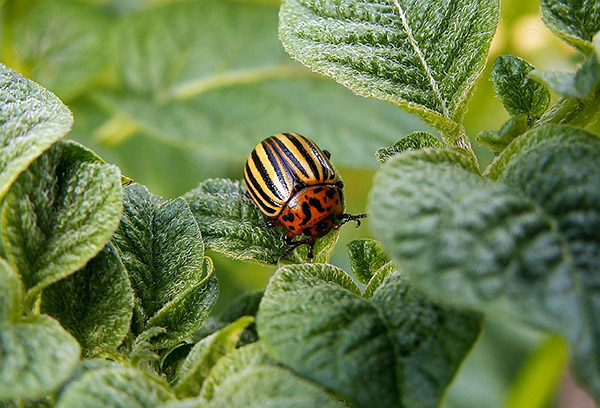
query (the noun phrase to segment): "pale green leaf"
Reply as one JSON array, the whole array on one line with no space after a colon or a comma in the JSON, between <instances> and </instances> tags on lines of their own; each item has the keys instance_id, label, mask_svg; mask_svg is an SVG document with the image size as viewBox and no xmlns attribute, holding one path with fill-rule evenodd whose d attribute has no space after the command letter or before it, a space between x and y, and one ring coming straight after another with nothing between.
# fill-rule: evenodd
<instances>
[{"instance_id":1,"label":"pale green leaf","mask_svg":"<svg viewBox=\"0 0 600 408\"><path fill-rule=\"evenodd\" d=\"M462 119L471 89L484 66L487 52L498 21L499 3L493 0L453 0L444 4L410 0L372 0L361 2L346 0L335 2L311 0L285 0L282 5L279 31L281 39L288 53L314 70L331 77L359 94L392 102L420 115L424 120L447 135L453 135Z\"/></svg>"},{"instance_id":2,"label":"pale green leaf","mask_svg":"<svg viewBox=\"0 0 600 408\"><path fill-rule=\"evenodd\" d=\"M500 152L514 139L528 130L528 119L527 115L519 115L517 116L513 116L506 121L498 131L493 131L493 130L481 132L477 137L477 141L483 145L489 148L496 153Z\"/></svg>"},{"instance_id":3,"label":"pale green leaf","mask_svg":"<svg viewBox=\"0 0 600 408\"><path fill-rule=\"evenodd\" d=\"M376 157L379 163L382 164L392 156L408 150L417 150L427 148L441 148L443 147L440 141L435 136L428 132L424 132L418 131L419 132L414 132L404 137L398 141L392 146L378 149L376 153Z\"/></svg>"},{"instance_id":4,"label":"pale green leaf","mask_svg":"<svg viewBox=\"0 0 600 408\"><path fill-rule=\"evenodd\" d=\"M541 3L542 16L545 23L551 30L570 44L579 49L588 53L592 51L592 39L595 34L600 31L600 3L596 0L542 0Z\"/></svg>"},{"instance_id":5,"label":"pale green leaf","mask_svg":"<svg viewBox=\"0 0 600 408\"><path fill-rule=\"evenodd\" d=\"M73 142L62 142L55 145L33 163L22 173L6 195L2 213L2 238L9 261L19 274L27 292L25 302L30 305L42 289L81 268L100 251L117 227L122 209L120 173L117 167L96 161L88 150Z\"/></svg>"},{"instance_id":6,"label":"pale green leaf","mask_svg":"<svg viewBox=\"0 0 600 408\"><path fill-rule=\"evenodd\" d=\"M361 239L359 240L354 240L347 244L349 259L353 274L355 275L358 280L364 284L368 284L371 279L382 266L387 263L387 258L379 242L372 239Z\"/></svg>"},{"instance_id":7,"label":"pale green leaf","mask_svg":"<svg viewBox=\"0 0 600 408\"><path fill-rule=\"evenodd\" d=\"M255 343L235 350L219 360L208 377L202 390L202 397L198 406L206 406L210 408L251 407L296 408L334 408L341 408L347 405L336 400L316 385L297 376L290 371L281 367L276 366L260 347L260 343Z\"/></svg>"},{"instance_id":8,"label":"pale green leaf","mask_svg":"<svg viewBox=\"0 0 600 408\"><path fill-rule=\"evenodd\" d=\"M200 392L203 382L216 362L225 355L234 350L244 329L250 324L254 322L254 318L250 316L244 316L200 341L192 348L187 357L182 364L178 372L178 379L174 387L175 392L179 398L186 397L197 396Z\"/></svg>"},{"instance_id":9,"label":"pale green leaf","mask_svg":"<svg viewBox=\"0 0 600 408\"><path fill-rule=\"evenodd\" d=\"M547 88L529 77L529 73L534 70L534 67L523 59L509 55L497 57L492 68L491 79L496 94L504 106L508 113L514 116L522 115L526 115L533 120L540 117L544 113L548 106L550 101L550 94Z\"/></svg>"},{"instance_id":10,"label":"pale green leaf","mask_svg":"<svg viewBox=\"0 0 600 408\"><path fill-rule=\"evenodd\" d=\"M32 161L69 131L73 121L71 113L55 95L0 63L0 104L2 108L0 112L0 197L2 197L17 177Z\"/></svg>"},{"instance_id":11,"label":"pale green leaf","mask_svg":"<svg viewBox=\"0 0 600 408\"><path fill-rule=\"evenodd\" d=\"M50 315L58 320L78 341L82 348L83 355L87 357L109 353L115 350L122 342L130 328L133 305L133 294L126 271L113 246L109 244L81 270L51 285L45 289L42 296L41 307L42 312Z\"/></svg>"},{"instance_id":12,"label":"pale green leaf","mask_svg":"<svg viewBox=\"0 0 600 408\"><path fill-rule=\"evenodd\" d=\"M52 318L42 315L23 318L14 324L6 323L0 323L0 400L19 398L37 398L50 393L56 389L71 376L79 360L80 349L77 341Z\"/></svg>"},{"instance_id":13,"label":"pale green leaf","mask_svg":"<svg viewBox=\"0 0 600 408\"><path fill-rule=\"evenodd\" d=\"M101 8L74 1L56 0L48 0L34 3L33 7L16 21L12 33L14 55L31 77L63 98L71 99L87 87L101 72L107 65L107 49L109 18Z\"/></svg>"},{"instance_id":14,"label":"pale green leaf","mask_svg":"<svg viewBox=\"0 0 600 408\"><path fill-rule=\"evenodd\" d=\"M380 407L437 407L443 392L453 377L460 363L476 339L479 332L479 319L476 315L463 313L433 304L411 288L397 272L389 273L377 288L370 299L363 298L358 288L342 270L325 264L282 266L270 281L260 306L257 324L262 343L267 353L300 374L340 394L352 399L360 407L371 407L374 400ZM375 377L378 381L364 381Z\"/></svg>"},{"instance_id":15,"label":"pale green leaf","mask_svg":"<svg viewBox=\"0 0 600 408\"><path fill-rule=\"evenodd\" d=\"M23 289L18 276L4 259L0 258L0 323L10 322L14 322L21 316Z\"/></svg>"},{"instance_id":16,"label":"pale green leaf","mask_svg":"<svg viewBox=\"0 0 600 408\"><path fill-rule=\"evenodd\" d=\"M278 3L249 3L226 0L194 0L169 4L131 15L123 20L117 33L119 57L117 63L122 83L127 92L99 92L94 99L110 112L125 118L145 135L186 151L208 153L212 159L239 162L241 177L243 162L258 142L273 134L292 131L304 134L332 153L334 163L354 167L375 167L373 153L381 146L391 144L404 134L424 128L423 123L413 116L401 113L394 107L361 98L291 61L285 53L277 36Z\"/></svg>"},{"instance_id":17,"label":"pale green leaf","mask_svg":"<svg viewBox=\"0 0 600 408\"><path fill-rule=\"evenodd\" d=\"M150 341L158 348L165 348L174 345L198 330L216 300L217 292L217 285L210 259L204 257L204 244L202 234L186 202L181 198L168 201L164 201L154 196L143 186L135 183L124 187L124 213L119 228L112 239L128 272L136 298L133 328L135 334L140 334L153 327L163 327L168 331L159 335Z\"/></svg>"},{"instance_id":18,"label":"pale green leaf","mask_svg":"<svg viewBox=\"0 0 600 408\"><path fill-rule=\"evenodd\" d=\"M105 368L87 372L81 377L69 385L61 396L56 406L58 408L153 408L169 400L174 399L174 395L166 383L161 379L148 373L131 368Z\"/></svg>"},{"instance_id":19,"label":"pale green leaf","mask_svg":"<svg viewBox=\"0 0 600 408\"><path fill-rule=\"evenodd\" d=\"M287 245L283 242L282 237L285 233L285 228L267 228L268 219L245 194L245 190L241 182L224 179L212 179L201 183L199 187L182 196L188 203L199 225L208 248L215 250L235 259L249 260L265 264L276 264L280 256L285 252ZM328 259L338 238L338 230L332 230L324 237L317 239L314 254L314 262L323 262ZM307 259L306 246L301 246L286 258L299 263Z\"/></svg>"}]
</instances>

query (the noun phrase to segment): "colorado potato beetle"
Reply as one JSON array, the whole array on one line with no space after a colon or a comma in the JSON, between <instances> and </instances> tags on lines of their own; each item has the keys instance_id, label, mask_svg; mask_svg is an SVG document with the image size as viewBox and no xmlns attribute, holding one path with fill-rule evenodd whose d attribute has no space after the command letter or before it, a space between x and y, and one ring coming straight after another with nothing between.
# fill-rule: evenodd
<instances>
[{"instance_id":1,"label":"colorado potato beetle","mask_svg":"<svg viewBox=\"0 0 600 408\"><path fill-rule=\"evenodd\" d=\"M244 177L248 195L263 213L270 218L269 227L284 225L287 231L282 240L290 247L278 258L281 260L297 247L304 244L308 245L308 261L312 261L315 239L325 235L332 229L337 229L349 221L356 221L359 227L361 218L365 218L366 214L353 215L344 213L343 202L343 184L330 162L330 153L321 149L311 140L301 135L293 133L283 133L269 137L258 144L250 154L245 166ZM293 238L302 234L309 238L293 241Z\"/></svg>"}]
</instances>

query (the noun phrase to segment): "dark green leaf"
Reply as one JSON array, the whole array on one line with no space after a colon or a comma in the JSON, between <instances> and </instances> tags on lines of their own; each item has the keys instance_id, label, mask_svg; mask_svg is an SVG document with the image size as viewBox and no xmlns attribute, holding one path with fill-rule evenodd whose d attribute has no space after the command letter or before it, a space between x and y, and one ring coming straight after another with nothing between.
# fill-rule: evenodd
<instances>
[{"instance_id":1,"label":"dark green leaf","mask_svg":"<svg viewBox=\"0 0 600 408\"><path fill-rule=\"evenodd\" d=\"M583 51L589 53L592 49L592 39L595 34L600 31L600 3L596 0L541 0L543 20L551 30L570 44Z\"/></svg>"},{"instance_id":2,"label":"dark green leaf","mask_svg":"<svg viewBox=\"0 0 600 408\"><path fill-rule=\"evenodd\" d=\"M30 305L42 289L80 269L101 250L117 227L122 209L120 173L118 168L96 161L88 150L73 142L61 142L50 149L33 163L22 173L6 195L2 215L2 238L9 261L19 274L27 292L25 302Z\"/></svg>"},{"instance_id":3,"label":"dark green leaf","mask_svg":"<svg viewBox=\"0 0 600 408\"><path fill-rule=\"evenodd\" d=\"M387 258L380 244L376 241L372 239L361 239L350 242L347 246L351 268L353 273L362 283L367 284L379 269L387 262Z\"/></svg>"},{"instance_id":4,"label":"dark green leaf","mask_svg":"<svg viewBox=\"0 0 600 408\"><path fill-rule=\"evenodd\" d=\"M254 343L236 350L219 360L204 383L199 406L206 406L210 408L252 407L295 408L334 408L343 408L345 404L338 402L317 386L295 375L290 371L274 365L273 361L265 354L259 343Z\"/></svg>"},{"instance_id":5,"label":"dark green leaf","mask_svg":"<svg viewBox=\"0 0 600 408\"><path fill-rule=\"evenodd\" d=\"M80 349L76 340L53 319L47 316L38 315L21 319L14 324L6 323L0 323L0 400L19 398L38 398L50 393L56 389L71 376L79 360Z\"/></svg>"},{"instance_id":6,"label":"dark green leaf","mask_svg":"<svg viewBox=\"0 0 600 408\"><path fill-rule=\"evenodd\" d=\"M69 385L60 398L56 406L58 408L153 408L169 400L174 399L174 395L166 383L159 378L144 372L131 368L105 368L87 372L80 378Z\"/></svg>"},{"instance_id":7,"label":"dark green leaf","mask_svg":"<svg viewBox=\"0 0 600 408\"><path fill-rule=\"evenodd\" d=\"M441 6L436 2L421 2L409 0L367 1L358 3L350 0L327 2L312 0L284 0L281 11L280 37L288 53L316 71L329 76L359 94L393 102L419 115L427 122L447 135L454 134L463 117L469 92L483 68L491 40L498 20L499 4L493 0L453 0Z\"/></svg>"},{"instance_id":8,"label":"dark green leaf","mask_svg":"<svg viewBox=\"0 0 600 408\"><path fill-rule=\"evenodd\" d=\"M71 99L88 86L100 73L107 63L108 18L99 7L86 5L80 2L60 0L47 0L35 3L29 12L21 16L15 23L12 35L13 40L12 45L16 57L33 78L65 99Z\"/></svg>"},{"instance_id":9,"label":"dark green leaf","mask_svg":"<svg viewBox=\"0 0 600 408\"><path fill-rule=\"evenodd\" d=\"M4 196L9 187L23 170L44 151L68 132L73 122L71 113L55 95L0 63L0 104L2 108L0 112L0 197Z\"/></svg>"},{"instance_id":10,"label":"dark green leaf","mask_svg":"<svg viewBox=\"0 0 600 408\"><path fill-rule=\"evenodd\" d=\"M197 396L200 392L202 384L217 361L225 355L234 350L244 329L250 324L254 322L254 318L250 316L244 316L234 322L203 339L194 346L181 366L178 372L178 378L174 388L176 393L179 398Z\"/></svg>"},{"instance_id":11,"label":"dark green leaf","mask_svg":"<svg viewBox=\"0 0 600 408\"><path fill-rule=\"evenodd\" d=\"M360 407L371 407L374 400L378 407L438 407L442 393L454 375L458 366L479 334L479 317L435 305L413 290L397 272L390 273L377 288L370 299L363 298L358 288L342 270L327 264L283 266L270 281L260 306L257 324L262 343L269 354L302 375L354 400ZM368 378L378 381L364 381Z\"/></svg>"},{"instance_id":12,"label":"dark green leaf","mask_svg":"<svg viewBox=\"0 0 600 408\"><path fill-rule=\"evenodd\" d=\"M513 116L506 122L502 126L498 131L482 131L477 137L477 141L483 145L488 147L495 153L501 152L511 141L528 130L528 117L525 115L521 115L517 116Z\"/></svg>"},{"instance_id":13,"label":"dark green leaf","mask_svg":"<svg viewBox=\"0 0 600 408\"><path fill-rule=\"evenodd\" d=\"M529 73L535 69L532 65L520 58L508 55L497 57L492 68L491 78L495 92L509 114L514 116L521 115L526 115L533 119L540 117L548 107L550 100L550 94L547 88L529 77Z\"/></svg>"},{"instance_id":14,"label":"dark green leaf","mask_svg":"<svg viewBox=\"0 0 600 408\"><path fill-rule=\"evenodd\" d=\"M109 244L82 269L72 275L53 284L44 290L41 305L41 311L57 319L78 341L82 348L84 356L94 356L113 351L121 344L130 328L133 304L133 294L126 271L121 262L114 247Z\"/></svg>"},{"instance_id":15,"label":"dark green leaf","mask_svg":"<svg viewBox=\"0 0 600 408\"><path fill-rule=\"evenodd\" d=\"M243 316L251 316L255 317L258 311L259 305L265 291L248 292L244 294L237 299L222 313L220 318L222 322L231 323ZM241 334L237 347L240 347L258 340L258 332L257 334L255 323L251 323Z\"/></svg>"},{"instance_id":16,"label":"dark green leaf","mask_svg":"<svg viewBox=\"0 0 600 408\"><path fill-rule=\"evenodd\" d=\"M11 268L7 262L0 258L0 324L7 322L8 323L16 321L21 315L23 289L18 276Z\"/></svg>"},{"instance_id":17,"label":"dark green leaf","mask_svg":"<svg viewBox=\"0 0 600 408\"><path fill-rule=\"evenodd\" d=\"M224 0L194 0L169 4L131 15L123 20L117 33L119 52L117 64L126 93L99 93L95 99L114 115L123 115L146 135L187 151L209 154L212 158L239 163L241 178L243 161L258 142L275 133L293 131L304 134L332 153L335 163L353 167L374 167L373 154L379 147L393 143L399 136L424 127L423 123L412 115L402 114L394 107L361 98L291 61L285 53L277 36L278 3L253 4Z\"/></svg>"},{"instance_id":18,"label":"dark green leaf","mask_svg":"<svg viewBox=\"0 0 600 408\"><path fill-rule=\"evenodd\" d=\"M282 228L276 229L267 227L268 219L245 194L245 190L241 182L224 179L212 179L201 183L198 188L182 196L188 203L199 225L208 248L215 250L235 259L249 260L265 264L276 264L279 257L285 252L287 245L281 240L286 230ZM323 262L328 259L338 238L338 230L332 230L324 237L317 240L314 253L316 262ZM306 261L306 246L301 246L286 258L296 262Z\"/></svg>"},{"instance_id":19,"label":"dark green leaf","mask_svg":"<svg viewBox=\"0 0 600 408\"><path fill-rule=\"evenodd\" d=\"M391 157L402 152L409 150L417 150L427 148L441 148L443 147L440 141L435 136L428 132L417 131L410 134L401 139L392 146L378 149L376 153L376 158L381 165Z\"/></svg>"},{"instance_id":20,"label":"dark green leaf","mask_svg":"<svg viewBox=\"0 0 600 408\"><path fill-rule=\"evenodd\" d=\"M162 327L168 330L150 341L158 348L169 347L181 341L200 328L202 322L216 301L217 291L217 284L210 259L204 256L204 245L202 235L187 203L181 198L169 201L164 201L150 194L145 187L135 183L125 187L123 218L113 240L119 251L122 260L129 274L136 300L133 329L136 335L154 327Z\"/></svg>"}]
</instances>

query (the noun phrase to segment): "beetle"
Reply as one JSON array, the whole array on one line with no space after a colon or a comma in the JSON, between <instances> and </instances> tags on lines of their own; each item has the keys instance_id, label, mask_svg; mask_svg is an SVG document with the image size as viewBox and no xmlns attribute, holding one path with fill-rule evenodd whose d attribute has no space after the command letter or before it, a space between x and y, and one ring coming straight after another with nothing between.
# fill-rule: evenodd
<instances>
[{"instance_id":1,"label":"beetle","mask_svg":"<svg viewBox=\"0 0 600 408\"><path fill-rule=\"evenodd\" d=\"M328 151L322 150L310 139L295 133L280 133L265 139L256 146L249 156L245 166L244 177L247 193L260 210L269 218L268 227L283 226L288 230L282 238L289 247L278 259L283 259L297 247L304 244L308 245L308 261L312 261L315 239L326 235L330 230L339 228L349 221L356 221L358 228L361 219L367 217L366 213L354 215L344 213L343 202L343 184L329 160L331 155ZM304 234L307 238L294 241L293 238Z\"/></svg>"}]
</instances>

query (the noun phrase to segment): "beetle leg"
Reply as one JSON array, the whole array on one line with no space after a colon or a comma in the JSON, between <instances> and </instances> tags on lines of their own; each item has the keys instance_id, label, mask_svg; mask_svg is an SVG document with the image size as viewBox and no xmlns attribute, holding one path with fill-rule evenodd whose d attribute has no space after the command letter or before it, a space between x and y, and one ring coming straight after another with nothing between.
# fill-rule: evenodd
<instances>
[{"instance_id":1,"label":"beetle leg","mask_svg":"<svg viewBox=\"0 0 600 408\"><path fill-rule=\"evenodd\" d=\"M355 215L343 213L341 217L343 221L339 224L333 227L334 229L338 229L342 226L348 222L352 221L356 221L357 224L356 227L359 227L361 223L359 219L366 218L368 214L357 214Z\"/></svg>"},{"instance_id":2,"label":"beetle leg","mask_svg":"<svg viewBox=\"0 0 600 408\"><path fill-rule=\"evenodd\" d=\"M322 150L323 154L328 158L326 159L330 159L331 157L331 153L327 150Z\"/></svg>"},{"instance_id":3,"label":"beetle leg","mask_svg":"<svg viewBox=\"0 0 600 408\"><path fill-rule=\"evenodd\" d=\"M280 261L284 259L294 250L298 247L305 244L309 245L308 250L308 263L312 262L313 254L313 249L315 241L314 237L309 238L295 242L291 241L292 237L288 237L286 233L282 238L285 243L289 245L289 248L277 259Z\"/></svg>"},{"instance_id":4,"label":"beetle leg","mask_svg":"<svg viewBox=\"0 0 600 408\"><path fill-rule=\"evenodd\" d=\"M343 181L339 180L334 183L337 188L341 190L343 189L344 185Z\"/></svg>"}]
</instances>

